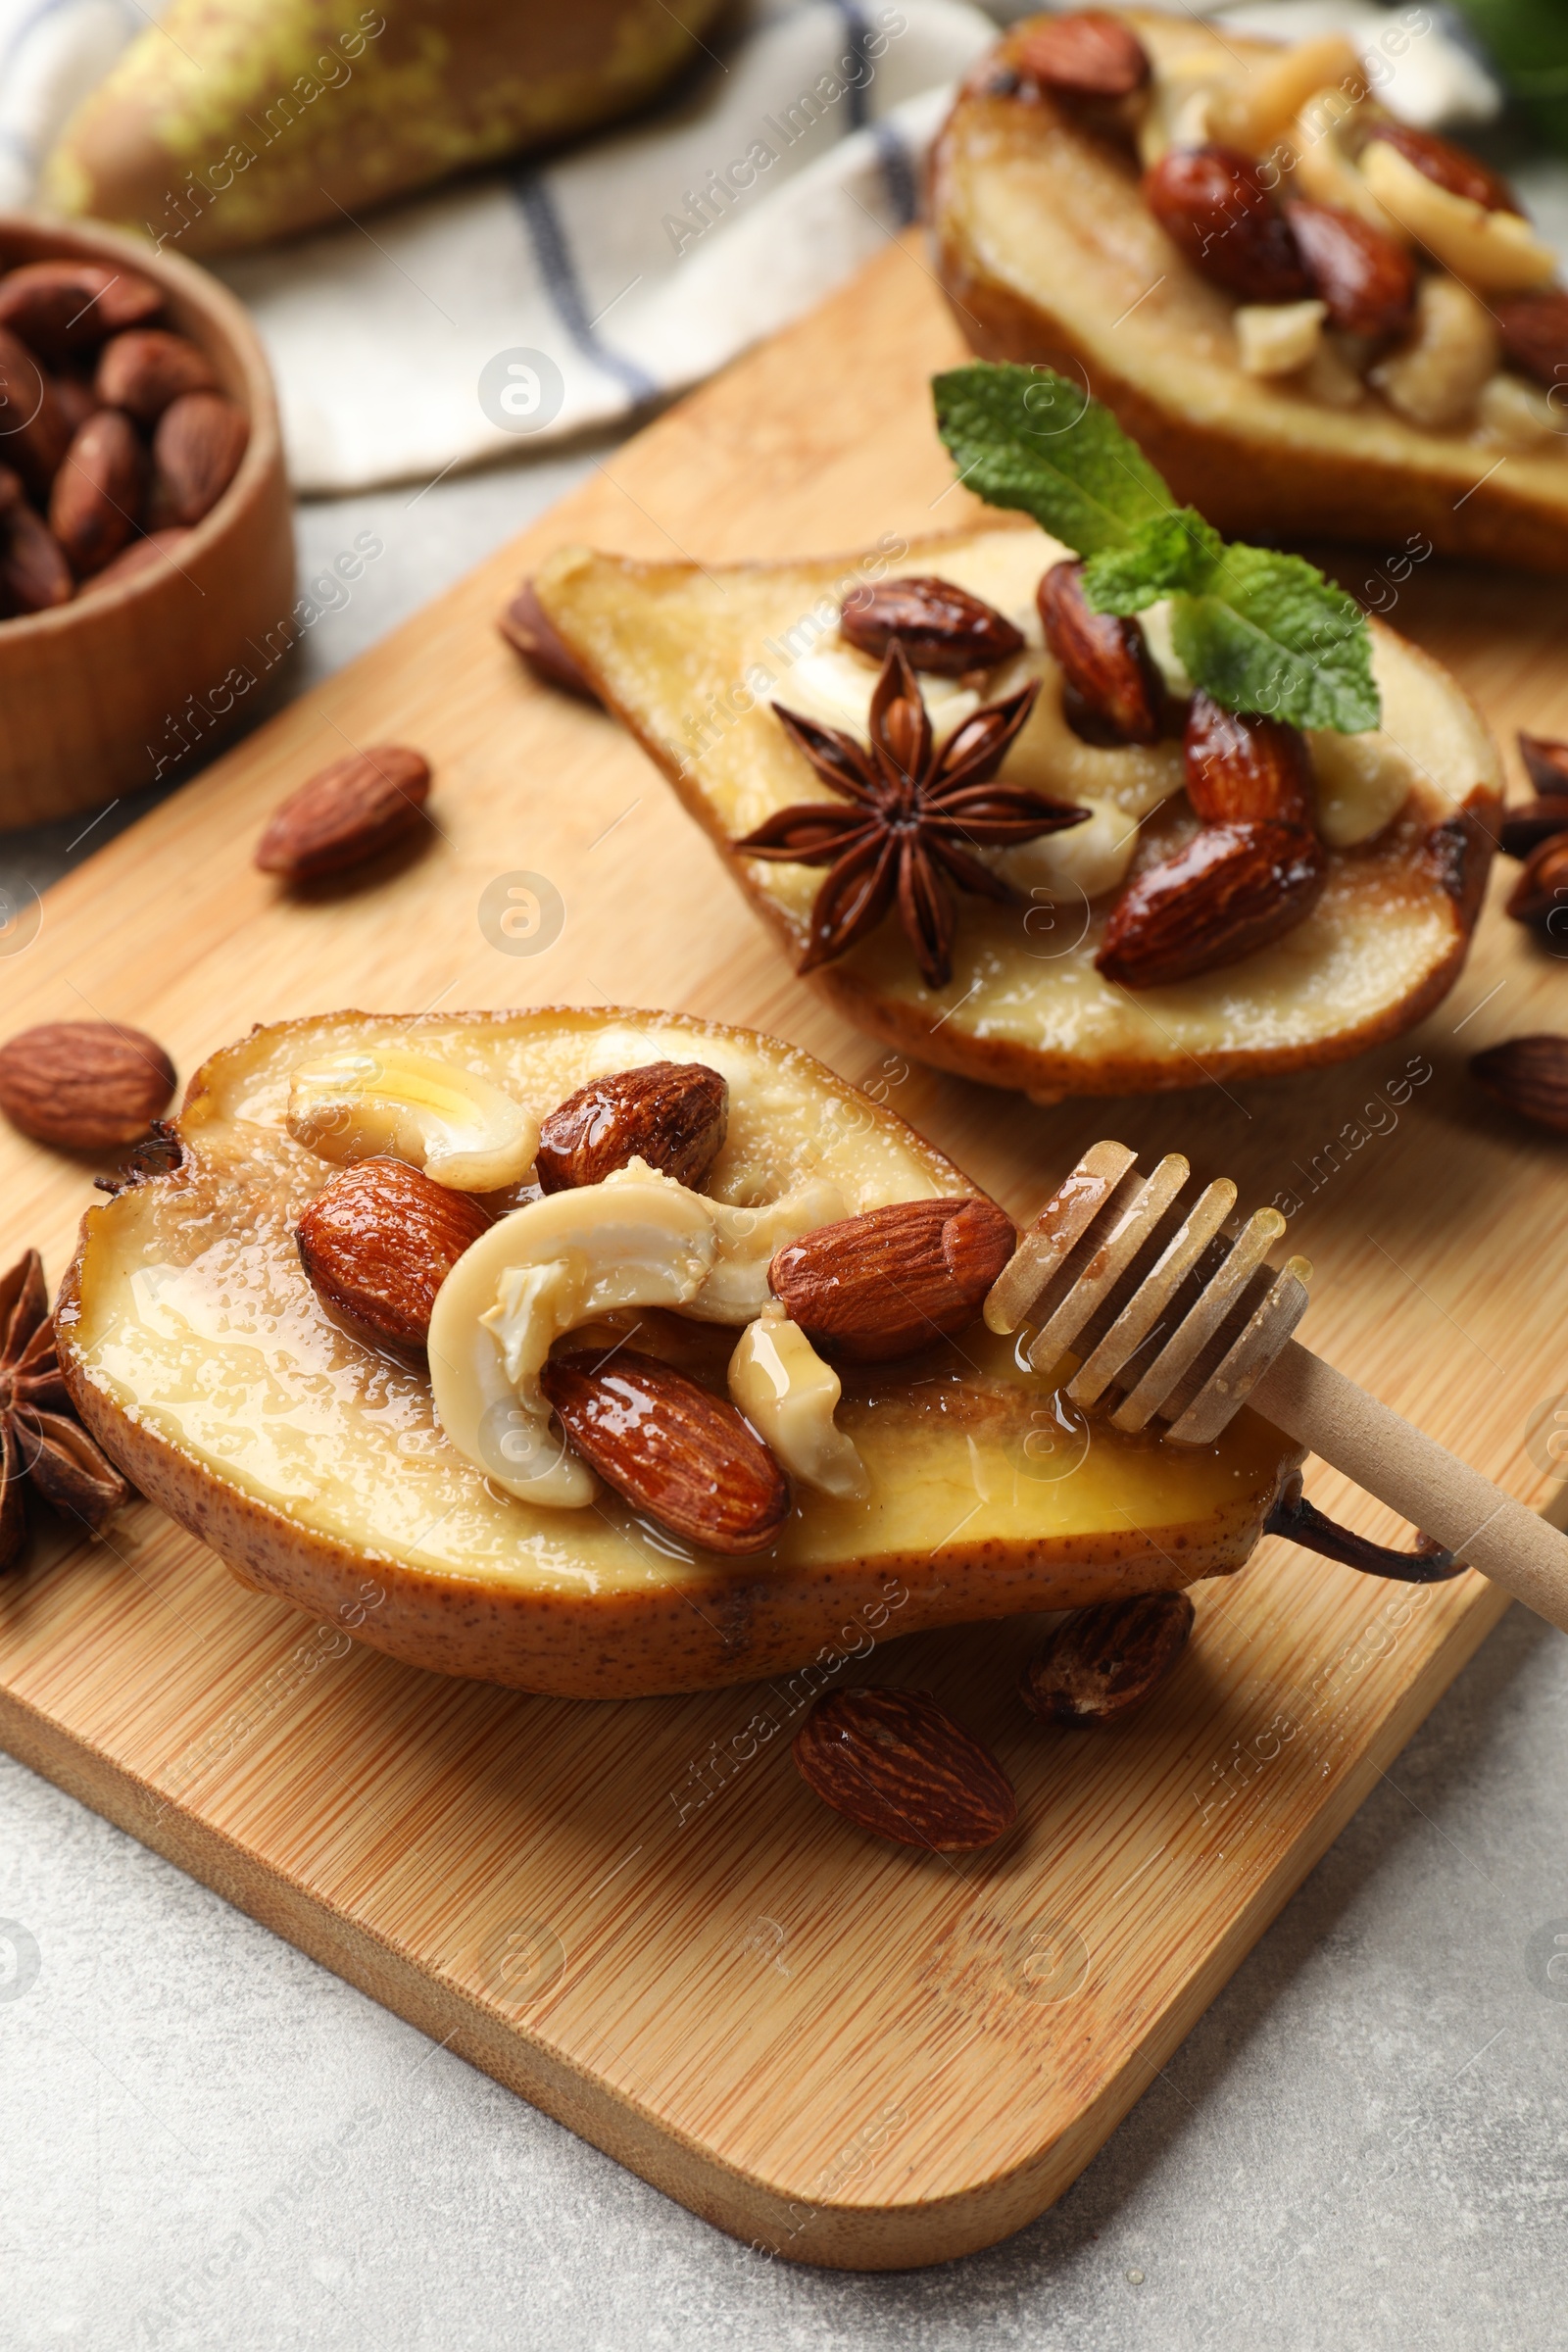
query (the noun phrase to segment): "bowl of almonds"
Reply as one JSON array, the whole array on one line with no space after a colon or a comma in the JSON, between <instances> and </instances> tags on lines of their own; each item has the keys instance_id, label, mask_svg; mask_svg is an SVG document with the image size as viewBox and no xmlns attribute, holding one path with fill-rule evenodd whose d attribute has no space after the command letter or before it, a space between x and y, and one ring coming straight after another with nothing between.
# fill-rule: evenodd
<instances>
[{"instance_id":1,"label":"bowl of almonds","mask_svg":"<svg viewBox=\"0 0 1568 2352\"><path fill-rule=\"evenodd\" d=\"M157 780L197 740L207 742L238 722L268 648L279 659L292 629L293 535L274 398L263 351L239 305L199 268L113 233L0 216L0 827L19 826L93 807Z\"/></svg>"}]
</instances>

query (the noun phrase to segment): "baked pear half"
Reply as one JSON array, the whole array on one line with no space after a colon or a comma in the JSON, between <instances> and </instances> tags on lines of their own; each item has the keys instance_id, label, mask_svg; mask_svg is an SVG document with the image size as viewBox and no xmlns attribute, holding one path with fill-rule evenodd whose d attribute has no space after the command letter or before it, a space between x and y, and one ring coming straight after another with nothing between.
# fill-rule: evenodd
<instances>
[{"instance_id":1,"label":"baked pear half","mask_svg":"<svg viewBox=\"0 0 1568 2352\"><path fill-rule=\"evenodd\" d=\"M62 1367L79 1416L137 1486L253 1586L332 1620L410 1664L542 1692L611 1698L715 1687L778 1672L892 1633L1099 1601L1233 1571L1248 1558L1299 1450L1245 1409L1215 1446L1183 1450L1095 1424L1026 1363L1024 1335L993 1339L979 1316L985 1290L1014 1248L1011 1223L922 1138L797 1049L757 1034L659 1012L550 1010L398 1019L352 1013L264 1028L209 1059L192 1082L163 1169L89 1210L56 1315Z\"/></svg>"},{"instance_id":2,"label":"baked pear half","mask_svg":"<svg viewBox=\"0 0 1568 2352\"><path fill-rule=\"evenodd\" d=\"M1170 919L1184 952L1207 943L1210 968L1168 979L1182 959L1137 965L1112 952L1131 897L1147 895L1174 858L1203 855L1212 836L1193 804L1182 717L1193 688L1172 649L1167 605L1109 628L1154 708L1141 742L1092 724L1043 631L1041 584L1069 564L1072 551L1041 530L1009 522L839 561L705 569L564 549L535 575L533 593L557 639L664 774L797 965L860 1028L920 1060L1043 1100L1188 1088L1336 1062L1391 1038L1425 1016L1458 977L1479 908L1502 787L1499 760L1481 717L1452 677L1421 651L1373 620L1370 659L1383 720L1363 733L1275 731L1297 766L1293 834L1311 833L1305 890L1286 856L1265 862L1254 893L1258 925L1210 940L1200 919L1221 914L1182 902ZM829 732L862 747L887 659L865 624L878 616L903 644L931 729L931 761L986 725L1011 732L983 801L968 799L955 823L962 885L947 896L946 979L932 980L902 902L859 933L854 899L827 955L818 914L823 857L785 814L808 803L826 824L850 805L809 756ZM1095 641L1080 682L1097 687ZM1033 837L994 846L1017 825Z\"/></svg>"},{"instance_id":3,"label":"baked pear half","mask_svg":"<svg viewBox=\"0 0 1568 2352\"><path fill-rule=\"evenodd\" d=\"M1556 280L1556 262L1497 176L1463 149L1398 122L1378 104L1380 51L1365 63L1337 35L1286 49L1182 15L1135 11L1113 18L1029 19L1011 27L964 84L933 154L932 212L939 270L961 330L981 357L1051 364L1109 406L1176 491L1231 535L1337 538L1396 550L1417 530L1440 552L1558 572L1568 569L1568 297ZM1406 19L1390 17L1383 50L1409 47Z\"/></svg>"}]
</instances>

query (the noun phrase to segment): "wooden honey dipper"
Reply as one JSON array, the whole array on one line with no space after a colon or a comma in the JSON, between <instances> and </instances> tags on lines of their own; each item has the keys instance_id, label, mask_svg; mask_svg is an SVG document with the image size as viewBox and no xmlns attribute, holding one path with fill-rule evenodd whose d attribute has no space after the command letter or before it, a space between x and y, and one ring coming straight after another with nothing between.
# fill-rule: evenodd
<instances>
[{"instance_id":1,"label":"wooden honey dipper","mask_svg":"<svg viewBox=\"0 0 1568 2352\"><path fill-rule=\"evenodd\" d=\"M1269 1206L1237 1223L1235 1183L1217 1179L1183 1212L1179 1200L1192 1172L1185 1157L1170 1153L1145 1178L1127 1147L1105 1140L1091 1148L1028 1229L985 1300L985 1321L997 1334L1013 1334L1027 1319L1038 1328L1027 1352L1032 1366L1046 1372L1069 1351L1079 1363L1064 1392L1075 1404L1108 1411L1110 1426L1130 1433L1152 1428L1176 1446L1211 1445L1244 1402L1563 1631L1568 1631L1568 1539L1291 1337L1306 1306L1310 1265L1298 1256L1274 1269L1266 1254L1286 1231L1286 1218Z\"/></svg>"}]
</instances>

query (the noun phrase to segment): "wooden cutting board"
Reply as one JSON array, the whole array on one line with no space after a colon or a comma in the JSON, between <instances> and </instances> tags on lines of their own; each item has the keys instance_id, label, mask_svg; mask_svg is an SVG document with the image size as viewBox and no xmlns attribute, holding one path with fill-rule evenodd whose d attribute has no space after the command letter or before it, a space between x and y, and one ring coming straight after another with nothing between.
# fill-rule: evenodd
<instances>
[{"instance_id":1,"label":"wooden cutting board","mask_svg":"<svg viewBox=\"0 0 1568 2352\"><path fill-rule=\"evenodd\" d=\"M192 1539L138 1505L96 1546L47 1537L0 1596L0 1739L16 1754L715 2224L789 2259L859 2268L930 2264L998 2239L1054 2200L1131 2105L1502 1610L1478 1578L1425 1590L1381 1583L1267 1541L1241 1577L1200 1589L1192 1650L1153 1706L1113 1737L1043 1730L1012 1695L1032 1628L1012 1623L897 1642L897 1625L847 1629L828 1676L930 1686L994 1747L1020 1791L1018 1831L977 1857L926 1857L871 1842L815 1803L785 1752L798 1716L783 1684L659 1702L572 1704L419 1674L241 1587ZM1237 1176L1248 1199L1292 1198L1291 1239L1318 1267L1307 1341L1527 1500L1552 1491L1544 1444L1568 1371L1555 1282L1568 1217L1561 1146L1492 1111L1465 1078L1465 1055L1496 1037L1564 1024L1568 971L1493 909L1462 984L1420 1033L1341 1069L1273 1084L1054 1110L908 1067L841 1024L788 969L659 778L609 721L531 683L491 626L517 576L563 540L711 561L836 552L971 517L929 424L926 377L960 352L918 247L904 244L812 318L664 416L534 530L110 847L3 940L4 1032L38 1019L110 1015L166 1041L184 1072L254 1022L352 1004L386 1010L580 1002L678 1007L782 1032L875 1090L1023 1216L1100 1133ZM413 742L434 760L437 831L421 854L348 889L289 900L249 867L249 846L277 797L351 743ZM1519 722L1568 736L1561 587L1425 567L1385 593L1375 558L1344 574L1459 670L1507 738ZM0 1135L8 1257L34 1241L60 1274L92 1170ZM546 875L565 902L561 937L530 958L489 945L476 913L487 885L516 872ZM1316 1468L1307 1491L1368 1533L1391 1535L1388 1516Z\"/></svg>"}]
</instances>

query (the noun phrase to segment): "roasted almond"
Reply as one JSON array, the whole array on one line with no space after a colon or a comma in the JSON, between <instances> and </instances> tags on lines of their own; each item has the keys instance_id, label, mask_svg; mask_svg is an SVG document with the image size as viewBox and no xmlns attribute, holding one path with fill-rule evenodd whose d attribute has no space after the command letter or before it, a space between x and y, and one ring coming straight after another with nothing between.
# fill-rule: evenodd
<instances>
[{"instance_id":1,"label":"roasted almond","mask_svg":"<svg viewBox=\"0 0 1568 2352\"><path fill-rule=\"evenodd\" d=\"M114 336L100 353L94 387L100 401L124 411L146 427L154 425L173 400L189 392L219 390L219 379L206 354L190 338L161 329L138 329Z\"/></svg>"},{"instance_id":2,"label":"roasted almond","mask_svg":"<svg viewBox=\"0 0 1568 2352\"><path fill-rule=\"evenodd\" d=\"M0 325L20 337L39 356L56 365L76 354L95 350L106 338L156 317L163 306L163 296L152 280L125 266L61 259L23 265L0 276Z\"/></svg>"},{"instance_id":3,"label":"roasted almond","mask_svg":"<svg viewBox=\"0 0 1568 2352\"><path fill-rule=\"evenodd\" d=\"M42 1024L19 1034L0 1049L0 1109L22 1133L62 1149L93 1151L139 1141L168 1104L175 1083L174 1065L163 1048L142 1032L120 1024L94 1021Z\"/></svg>"},{"instance_id":4,"label":"roasted almond","mask_svg":"<svg viewBox=\"0 0 1568 2352\"><path fill-rule=\"evenodd\" d=\"M151 527L193 526L212 510L238 470L249 437L249 422L236 404L218 392L194 391L177 396L161 416L153 438L153 482L148 505Z\"/></svg>"},{"instance_id":5,"label":"roasted almond","mask_svg":"<svg viewBox=\"0 0 1568 2352\"><path fill-rule=\"evenodd\" d=\"M1134 874L1110 912L1095 965L1105 978L1130 990L1172 985L1249 956L1285 935L1304 918L1320 895L1326 872L1326 858L1315 834L1299 826L1264 822L1210 825L1198 832L1176 854Z\"/></svg>"},{"instance_id":6,"label":"roasted almond","mask_svg":"<svg viewBox=\"0 0 1568 2352\"><path fill-rule=\"evenodd\" d=\"M804 1781L822 1801L870 1835L938 1852L969 1851L995 1843L1016 1821L1017 1801L1012 1787L992 1754L928 1692L885 1687L844 1690L820 1699L795 1738L791 1752Z\"/></svg>"},{"instance_id":7,"label":"roasted almond","mask_svg":"<svg viewBox=\"0 0 1568 2352\"><path fill-rule=\"evenodd\" d=\"M1309 829L1313 822L1312 771L1304 738L1297 728L1262 715L1232 712L1200 690L1193 697L1184 736L1184 778L1189 801L1206 824L1273 820Z\"/></svg>"},{"instance_id":8,"label":"roasted almond","mask_svg":"<svg viewBox=\"0 0 1568 2352\"><path fill-rule=\"evenodd\" d=\"M1332 324L1349 333L1379 338L1404 331L1412 319L1417 272L1412 256L1371 223L1345 210L1299 199L1285 201L1283 210L1316 296L1326 305Z\"/></svg>"},{"instance_id":9,"label":"roasted almond","mask_svg":"<svg viewBox=\"0 0 1568 2352\"><path fill-rule=\"evenodd\" d=\"M1379 140L1391 146L1426 177L1449 192L1492 210L1519 213L1522 208L1510 184L1467 150L1429 131L1388 119L1378 120L1367 145Z\"/></svg>"},{"instance_id":10,"label":"roasted almond","mask_svg":"<svg viewBox=\"0 0 1568 2352\"><path fill-rule=\"evenodd\" d=\"M30 350L9 331L0 325L0 443L8 463L18 470L35 498L44 501L71 437L71 427L52 381Z\"/></svg>"},{"instance_id":11,"label":"roasted almond","mask_svg":"<svg viewBox=\"0 0 1568 2352\"><path fill-rule=\"evenodd\" d=\"M1516 1038L1473 1056L1468 1066L1477 1083L1502 1106L1554 1132L1568 1134L1568 1038L1547 1034L1534 1034Z\"/></svg>"},{"instance_id":12,"label":"roasted almond","mask_svg":"<svg viewBox=\"0 0 1568 2352\"><path fill-rule=\"evenodd\" d=\"M661 1061L623 1071L588 1083L549 1114L541 1124L536 1172L545 1193L598 1183L635 1156L686 1186L698 1186L721 1148L727 1128L728 1087L722 1075L705 1064Z\"/></svg>"},{"instance_id":13,"label":"roasted almond","mask_svg":"<svg viewBox=\"0 0 1568 2352\"><path fill-rule=\"evenodd\" d=\"M90 416L74 435L54 480L49 509L49 525L78 577L97 572L125 547L139 524L145 489L146 454L128 418L114 409L102 409Z\"/></svg>"},{"instance_id":14,"label":"roasted almond","mask_svg":"<svg viewBox=\"0 0 1568 2352\"><path fill-rule=\"evenodd\" d=\"M1083 562L1066 560L1048 570L1038 586L1037 602L1047 647L1062 669L1068 691L1111 741L1152 744L1163 732L1166 694L1163 679L1151 654L1140 621L1091 611L1082 588Z\"/></svg>"},{"instance_id":15,"label":"roasted almond","mask_svg":"<svg viewBox=\"0 0 1568 2352\"><path fill-rule=\"evenodd\" d=\"M1179 250L1208 278L1250 304L1299 300L1312 290L1291 228L1252 159L1235 150L1215 144L1168 150L1144 177L1145 200Z\"/></svg>"},{"instance_id":16,"label":"roasted almond","mask_svg":"<svg viewBox=\"0 0 1568 2352\"><path fill-rule=\"evenodd\" d=\"M547 615L531 581L525 581L497 623L504 638L544 682L592 702L599 699L585 672Z\"/></svg>"},{"instance_id":17,"label":"roasted almond","mask_svg":"<svg viewBox=\"0 0 1568 2352\"><path fill-rule=\"evenodd\" d=\"M1521 758L1538 793L1544 798L1568 795L1568 743L1535 737L1520 730L1517 740Z\"/></svg>"},{"instance_id":18,"label":"roasted almond","mask_svg":"<svg viewBox=\"0 0 1568 2352\"><path fill-rule=\"evenodd\" d=\"M491 1217L470 1197L438 1184L406 1162L374 1157L343 1170L328 1181L302 1217L295 1233L303 1266L318 1295L351 1322L377 1339L410 1350L424 1348L437 1292L456 1262L488 1227Z\"/></svg>"},{"instance_id":19,"label":"roasted almond","mask_svg":"<svg viewBox=\"0 0 1568 2352\"><path fill-rule=\"evenodd\" d=\"M405 747L379 746L342 759L316 774L274 811L257 846L253 861L260 870L298 883L346 870L366 862L417 826L430 789L430 769L421 755Z\"/></svg>"},{"instance_id":20,"label":"roasted almond","mask_svg":"<svg viewBox=\"0 0 1568 2352\"><path fill-rule=\"evenodd\" d=\"M1122 19L1096 9L1050 18L1037 18L1015 37L1010 50L1017 72L1037 84L1067 98L1121 99L1144 87L1151 74L1150 60L1140 41Z\"/></svg>"},{"instance_id":21,"label":"roasted almond","mask_svg":"<svg viewBox=\"0 0 1568 2352\"><path fill-rule=\"evenodd\" d=\"M1076 1610L1054 1629L1024 1668L1019 1688L1024 1704L1044 1721L1077 1727L1114 1720L1143 1703L1174 1668L1186 1644L1196 1612L1184 1592L1160 1592Z\"/></svg>"},{"instance_id":22,"label":"roasted almond","mask_svg":"<svg viewBox=\"0 0 1568 2352\"><path fill-rule=\"evenodd\" d=\"M1568 834L1552 834L1541 840L1526 855L1520 874L1506 902L1505 912L1518 922L1548 930L1554 938L1568 937Z\"/></svg>"},{"instance_id":23,"label":"roasted almond","mask_svg":"<svg viewBox=\"0 0 1568 2352\"><path fill-rule=\"evenodd\" d=\"M555 1356L542 1367L541 1386L574 1447L623 1499L674 1534L710 1551L738 1556L765 1549L775 1542L790 1512L789 1485L775 1460L735 1408L665 1363L621 1348L606 1357L599 1351Z\"/></svg>"},{"instance_id":24,"label":"roasted almond","mask_svg":"<svg viewBox=\"0 0 1568 2352\"><path fill-rule=\"evenodd\" d=\"M844 604L840 617L840 635L858 651L881 661L896 638L914 670L953 676L993 667L1023 650L1023 634L996 609L952 583L933 576L912 575L858 589Z\"/></svg>"},{"instance_id":25,"label":"roasted almond","mask_svg":"<svg viewBox=\"0 0 1568 2352\"><path fill-rule=\"evenodd\" d=\"M1522 860L1543 842L1568 833L1568 780L1563 791L1505 808L1501 813L1496 830L1497 845L1504 855Z\"/></svg>"},{"instance_id":26,"label":"roasted almond","mask_svg":"<svg viewBox=\"0 0 1568 2352\"><path fill-rule=\"evenodd\" d=\"M132 540L118 557L82 584L79 593L85 595L131 579L161 566L178 568L178 554L193 535L187 528L167 528Z\"/></svg>"},{"instance_id":27,"label":"roasted almond","mask_svg":"<svg viewBox=\"0 0 1568 2352\"><path fill-rule=\"evenodd\" d=\"M48 610L70 600L74 591L74 578L63 549L42 519L26 503L19 503L0 515L0 613L23 614Z\"/></svg>"},{"instance_id":28,"label":"roasted almond","mask_svg":"<svg viewBox=\"0 0 1568 2352\"><path fill-rule=\"evenodd\" d=\"M88 419L102 408L101 404L87 379L73 371L57 372L51 379L57 402L64 420L73 437Z\"/></svg>"},{"instance_id":29,"label":"roasted almond","mask_svg":"<svg viewBox=\"0 0 1568 2352\"><path fill-rule=\"evenodd\" d=\"M1568 385L1568 291L1558 287L1531 293L1491 297L1491 308L1507 359L1549 390Z\"/></svg>"},{"instance_id":30,"label":"roasted almond","mask_svg":"<svg viewBox=\"0 0 1568 2352\"><path fill-rule=\"evenodd\" d=\"M1012 1253L1016 1237L1009 1219L989 1200L942 1198L900 1202L822 1227L781 1250L771 1261L768 1282L793 1321L814 1341L851 1361L883 1361L911 1353L964 1329L977 1315L989 1289Z\"/></svg>"}]
</instances>

